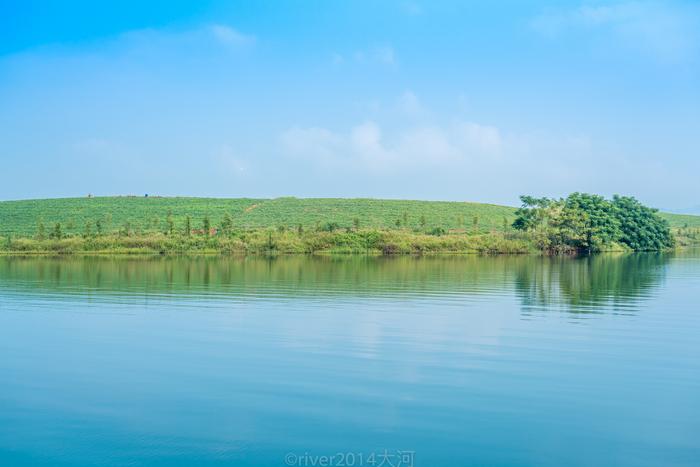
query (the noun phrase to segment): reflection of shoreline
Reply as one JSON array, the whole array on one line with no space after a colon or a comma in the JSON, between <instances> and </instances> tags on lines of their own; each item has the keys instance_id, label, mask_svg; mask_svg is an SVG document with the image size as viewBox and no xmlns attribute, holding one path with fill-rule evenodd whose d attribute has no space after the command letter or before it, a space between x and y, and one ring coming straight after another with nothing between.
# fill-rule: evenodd
<instances>
[{"instance_id":1,"label":"reflection of shoreline","mask_svg":"<svg viewBox=\"0 0 700 467\"><path fill-rule=\"evenodd\" d=\"M632 254L603 254L578 258L558 258L534 256L404 257L280 257L275 259L206 257L186 258L161 257L137 258L112 257L54 258L0 258L0 288L21 290L25 293L51 293L79 294L89 290L94 297L104 293L122 293L209 294L288 297L341 296L386 297L405 295L419 296L436 293L461 295L486 296L512 289L525 307L562 303L583 311L586 307L606 303L625 303L643 296L663 279L666 265L671 255L656 253L636 253Z\"/></svg>"},{"instance_id":2,"label":"reflection of shoreline","mask_svg":"<svg viewBox=\"0 0 700 467\"><path fill-rule=\"evenodd\" d=\"M665 278L665 267L673 255L661 253L631 253L616 255L596 255L564 261L556 258L545 258L542 262L524 264L517 272L515 281L517 293L524 307L549 307L559 303L566 304L570 311L580 313L594 312L596 307L607 303L620 308L625 308L633 301L646 297Z\"/></svg>"},{"instance_id":3,"label":"reflection of shoreline","mask_svg":"<svg viewBox=\"0 0 700 467\"><path fill-rule=\"evenodd\" d=\"M478 290L480 285L494 284L502 287L509 271L513 271L527 257L517 256L478 257L362 257L358 256L326 257L289 256L276 258L170 257L128 258L123 257L7 258L0 258L0 281L19 287L54 289L61 291L85 287L96 291L121 291L187 293L191 291L231 293L246 291L275 292L275 288L290 294L367 294L391 292L451 291L465 289Z\"/></svg>"}]
</instances>

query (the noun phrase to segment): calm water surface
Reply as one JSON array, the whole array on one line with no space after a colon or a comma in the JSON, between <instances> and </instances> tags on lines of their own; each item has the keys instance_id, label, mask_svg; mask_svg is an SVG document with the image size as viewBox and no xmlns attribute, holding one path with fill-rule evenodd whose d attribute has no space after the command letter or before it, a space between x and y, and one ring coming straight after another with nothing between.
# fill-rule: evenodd
<instances>
[{"instance_id":1,"label":"calm water surface","mask_svg":"<svg viewBox=\"0 0 700 467\"><path fill-rule=\"evenodd\" d=\"M261 466L310 465L336 454L329 465L382 466L551 465L700 466L700 252L671 255L643 254L571 259L524 257L399 258L300 258L260 259L0 258L0 466Z\"/></svg>"}]
</instances>

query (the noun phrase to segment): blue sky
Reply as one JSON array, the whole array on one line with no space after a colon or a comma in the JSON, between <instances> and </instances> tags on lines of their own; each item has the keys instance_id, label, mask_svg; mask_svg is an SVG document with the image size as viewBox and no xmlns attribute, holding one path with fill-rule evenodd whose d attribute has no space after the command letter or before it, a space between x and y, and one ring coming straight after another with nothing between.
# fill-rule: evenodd
<instances>
[{"instance_id":1,"label":"blue sky","mask_svg":"<svg viewBox=\"0 0 700 467\"><path fill-rule=\"evenodd\" d=\"M0 23L0 199L122 194L272 197L276 196L355 197L468 200L515 204L520 194L559 196L574 191L629 194L658 207L681 208L700 204L700 5L696 2L551 2L349 1L148 2L126 1L4 2Z\"/></svg>"}]
</instances>

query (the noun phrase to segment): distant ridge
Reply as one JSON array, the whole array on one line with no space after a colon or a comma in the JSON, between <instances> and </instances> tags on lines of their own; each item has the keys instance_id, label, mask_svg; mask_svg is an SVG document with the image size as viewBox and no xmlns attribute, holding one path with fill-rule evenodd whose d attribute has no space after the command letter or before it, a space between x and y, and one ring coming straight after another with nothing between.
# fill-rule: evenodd
<instances>
[{"instance_id":1,"label":"distant ridge","mask_svg":"<svg viewBox=\"0 0 700 467\"><path fill-rule=\"evenodd\" d=\"M217 198L138 196L114 196L10 201L0 201L0 235L32 236L41 221L47 228L59 222L65 233L82 233L88 221L94 227L98 219L105 231L116 231L128 223L131 228L147 231L162 231L169 215L178 226L189 216L193 224L198 226L206 216L215 227L227 214L231 216L235 225L243 228L314 227L327 222L337 223L339 227L349 227L357 224L362 227L393 228L399 225L410 228L432 227L483 231L500 230L514 219L515 207L484 203L356 198L302 198L286 197L270 199L250 198ZM700 216L662 213L673 227L700 227Z\"/></svg>"},{"instance_id":2,"label":"distant ridge","mask_svg":"<svg viewBox=\"0 0 700 467\"><path fill-rule=\"evenodd\" d=\"M665 212L677 214L694 215L700 215L700 205L683 209L664 209Z\"/></svg>"}]
</instances>

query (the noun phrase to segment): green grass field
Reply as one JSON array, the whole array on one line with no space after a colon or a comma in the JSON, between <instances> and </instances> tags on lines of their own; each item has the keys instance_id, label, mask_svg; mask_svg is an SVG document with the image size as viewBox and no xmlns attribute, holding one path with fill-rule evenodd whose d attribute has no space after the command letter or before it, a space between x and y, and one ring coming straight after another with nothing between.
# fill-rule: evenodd
<instances>
[{"instance_id":1,"label":"green grass field","mask_svg":"<svg viewBox=\"0 0 700 467\"><path fill-rule=\"evenodd\" d=\"M121 253L194 253L198 252L254 254L336 252L345 253L368 252L376 254L413 253L418 254L479 252L518 253L533 252L538 249L533 239L511 227L515 211L513 207L474 203L362 199L299 199L295 198L253 199L103 197L13 201L0 202L0 251L19 253L63 253L86 252ZM697 245L700 216L663 214L677 230L678 245ZM208 218L212 227L218 226L227 214L233 218L233 230L225 235L203 235L204 218ZM184 235L187 215L191 218L192 235ZM169 216L173 220L175 235L166 235ZM61 224L60 235L52 234L57 223ZM97 231L98 221L103 235L94 235ZM43 235L39 234L39 224L43 225Z\"/></svg>"},{"instance_id":2,"label":"green grass field","mask_svg":"<svg viewBox=\"0 0 700 467\"><path fill-rule=\"evenodd\" d=\"M0 235L31 236L36 233L38 223L43 222L48 232L55 223L61 223L64 234L82 233L87 222L91 222L93 230L98 219L103 224L105 232L120 230L128 221L131 228L146 232L164 230L169 211L178 229L184 225L186 215L191 216L193 228L200 228L204 217L209 216L212 226L217 226L228 212L232 217L237 228L297 227L300 223L306 230L331 221L342 227L351 227L357 219L361 228L393 228L398 220L404 228L420 228L424 218L426 229L441 227L447 230L458 229L474 230L474 219L478 219L477 230L484 232L503 229L504 222L512 223L514 207L475 203L364 199L300 199L296 198L250 199L131 197L96 197L35 200L9 201L0 202Z\"/></svg>"},{"instance_id":3,"label":"green grass field","mask_svg":"<svg viewBox=\"0 0 700 467\"><path fill-rule=\"evenodd\" d=\"M199 228L207 215L213 226L218 226L225 214L230 214L237 228L276 228L282 226L294 228L301 224L306 230L331 221L342 227L351 227L356 219L361 228L395 228L398 220L403 228L422 228L423 218L427 229L441 227L447 230L462 230L487 232L493 230L502 230L505 222L512 223L515 208L497 205L463 202L329 198L325 199L305 199L293 198L259 199L237 198L233 199L172 197L96 197L35 200L7 201L0 202L0 235L24 237L35 235L40 221L48 232L56 223L60 223L65 234L82 233L89 221L94 229L99 219L105 232L117 231L129 222L131 229L149 232L165 230L167 215L171 213L177 229L183 227L186 216L190 215L193 228ZM700 227L700 216L662 213L673 227ZM474 230L475 217L478 225Z\"/></svg>"}]
</instances>

